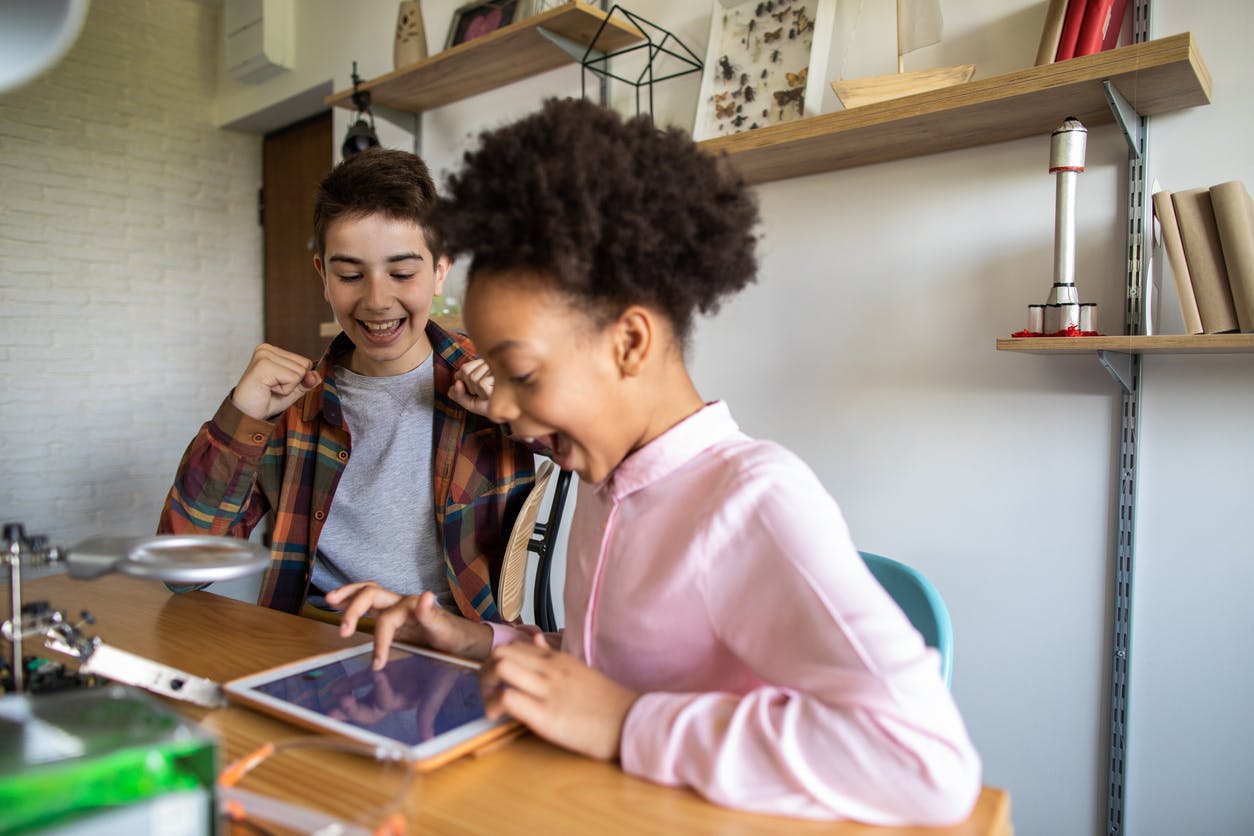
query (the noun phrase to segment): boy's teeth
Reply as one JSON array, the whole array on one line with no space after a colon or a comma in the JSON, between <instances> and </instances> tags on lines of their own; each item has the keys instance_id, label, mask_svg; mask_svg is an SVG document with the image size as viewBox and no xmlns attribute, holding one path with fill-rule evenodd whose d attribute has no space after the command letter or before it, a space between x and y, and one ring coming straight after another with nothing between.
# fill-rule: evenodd
<instances>
[{"instance_id":1,"label":"boy's teeth","mask_svg":"<svg viewBox=\"0 0 1254 836\"><path fill-rule=\"evenodd\" d=\"M393 328L401 321L398 319L380 323L374 322L364 322L365 325L368 330L377 331L385 331Z\"/></svg>"}]
</instances>

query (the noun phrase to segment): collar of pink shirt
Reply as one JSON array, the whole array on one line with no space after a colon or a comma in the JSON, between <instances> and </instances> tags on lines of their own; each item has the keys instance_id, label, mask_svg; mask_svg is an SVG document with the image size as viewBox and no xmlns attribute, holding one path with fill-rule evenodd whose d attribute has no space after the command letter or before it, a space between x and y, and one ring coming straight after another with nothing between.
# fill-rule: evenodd
<instances>
[{"instance_id":1,"label":"collar of pink shirt","mask_svg":"<svg viewBox=\"0 0 1254 836\"><path fill-rule=\"evenodd\" d=\"M617 502L669 475L710 447L740 431L725 402L715 401L706 405L625 458L596 489L602 497Z\"/></svg>"}]
</instances>

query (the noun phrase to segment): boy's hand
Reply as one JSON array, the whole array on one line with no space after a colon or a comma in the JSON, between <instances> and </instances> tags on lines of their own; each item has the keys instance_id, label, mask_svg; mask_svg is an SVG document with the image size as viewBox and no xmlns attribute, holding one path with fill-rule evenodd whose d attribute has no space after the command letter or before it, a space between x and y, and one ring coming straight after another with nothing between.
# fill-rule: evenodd
<instances>
[{"instance_id":1,"label":"boy's hand","mask_svg":"<svg viewBox=\"0 0 1254 836\"><path fill-rule=\"evenodd\" d=\"M232 393L232 400L236 407L249 416L261 420L270 420L298 400L303 394L316 386L321 378L313 371L311 361L300 355L263 343L255 348L249 364Z\"/></svg>"},{"instance_id":2,"label":"boy's hand","mask_svg":"<svg viewBox=\"0 0 1254 836\"><path fill-rule=\"evenodd\" d=\"M481 671L480 683L488 718L494 719L508 713L545 739L574 751L603 760L613 760L619 757L621 735L626 716L638 695L599 672L588 667L571 655L552 649L541 633L530 642L517 642L497 647Z\"/></svg>"},{"instance_id":3,"label":"boy's hand","mask_svg":"<svg viewBox=\"0 0 1254 836\"><path fill-rule=\"evenodd\" d=\"M457 403L469 411L487 417L488 406L494 386L494 380L486 362L479 357L464 364L455 371L453 384L450 388L449 395Z\"/></svg>"},{"instance_id":4,"label":"boy's hand","mask_svg":"<svg viewBox=\"0 0 1254 836\"><path fill-rule=\"evenodd\" d=\"M379 586L373 582L362 582L343 586L326 594L327 603L344 610L339 634L344 637L351 636L360 618L371 614L375 619L375 646L373 669L380 670L386 663L392 641L400 641L475 660L485 660L491 651L494 632L488 625L471 621L441 608L436 602L434 594L428 591L418 595L403 596Z\"/></svg>"}]
</instances>

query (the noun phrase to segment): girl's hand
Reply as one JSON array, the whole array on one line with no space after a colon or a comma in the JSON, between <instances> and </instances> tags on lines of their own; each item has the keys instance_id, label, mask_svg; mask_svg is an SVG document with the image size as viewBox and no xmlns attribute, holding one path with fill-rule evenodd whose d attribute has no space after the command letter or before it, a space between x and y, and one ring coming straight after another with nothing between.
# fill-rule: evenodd
<instances>
[{"instance_id":1,"label":"girl's hand","mask_svg":"<svg viewBox=\"0 0 1254 836\"><path fill-rule=\"evenodd\" d=\"M430 591L417 595L403 596L379 586L372 581L345 585L326 594L326 601L333 606L342 607L344 612L340 629L340 636L351 637L361 617L373 614L375 620L375 640L373 669L380 670L385 666L392 641L400 641L471 659L485 660L491 652L493 633L488 625L471 621L441 608Z\"/></svg>"},{"instance_id":2,"label":"girl's hand","mask_svg":"<svg viewBox=\"0 0 1254 836\"><path fill-rule=\"evenodd\" d=\"M531 643L517 642L497 647L481 671L480 683L488 718L496 719L505 713L520 721L541 737L579 753L603 760L614 760L619 756L622 728L627 714L638 695L582 663L572 655L552 649L540 633Z\"/></svg>"},{"instance_id":3,"label":"girl's hand","mask_svg":"<svg viewBox=\"0 0 1254 836\"><path fill-rule=\"evenodd\" d=\"M494 386L494 379L484 359L478 358L464 364L455 371L453 383L449 391L450 398L470 412L486 417L489 403Z\"/></svg>"}]
</instances>

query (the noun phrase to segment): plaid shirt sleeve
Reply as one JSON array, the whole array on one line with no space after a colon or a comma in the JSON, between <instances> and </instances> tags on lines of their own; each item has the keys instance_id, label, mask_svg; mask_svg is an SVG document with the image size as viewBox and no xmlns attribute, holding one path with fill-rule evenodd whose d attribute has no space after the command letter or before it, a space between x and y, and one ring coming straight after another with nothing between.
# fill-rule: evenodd
<instances>
[{"instance_id":1,"label":"plaid shirt sleeve","mask_svg":"<svg viewBox=\"0 0 1254 836\"><path fill-rule=\"evenodd\" d=\"M185 452L160 517L157 533L208 534L247 537L268 509L265 497L255 489L259 465L275 425L248 416L236 408L228 396L219 408L213 419L203 425Z\"/></svg>"},{"instance_id":2,"label":"plaid shirt sleeve","mask_svg":"<svg viewBox=\"0 0 1254 836\"><path fill-rule=\"evenodd\" d=\"M448 396L455 369L475 356L472 343L464 335L447 333L432 323L428 327L436 353L435 456L435 494L437 523L446 560L446 570L453 596L462 615L473 620L500 621L495 594L505 548L520 508L534 484L534 459L530 450L508 438L502 426L465 410Z\"/></svg>"}]
</instances>

